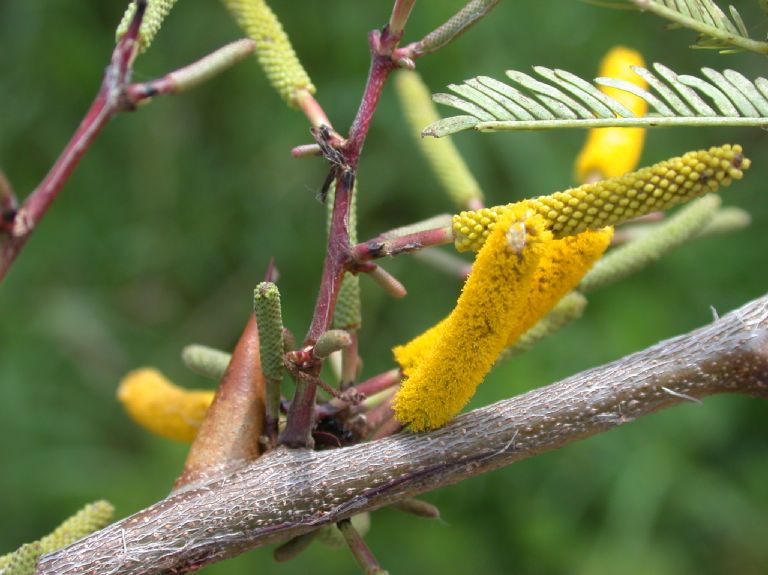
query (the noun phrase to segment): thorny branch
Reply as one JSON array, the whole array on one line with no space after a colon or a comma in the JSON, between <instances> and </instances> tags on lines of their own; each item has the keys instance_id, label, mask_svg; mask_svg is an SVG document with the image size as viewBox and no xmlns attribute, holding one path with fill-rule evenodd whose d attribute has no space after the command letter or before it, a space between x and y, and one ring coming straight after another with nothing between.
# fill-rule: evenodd
<instances>
[{"instance_id":1,"label":"thorny branch","mask_svg":"<svg viewBox=\"0 0 768 575\"><path fill-rule=\"evenodd\" d=\"M165 499L66 548L41 558L36 575L79 575L92 574L150 575L187 572L257 547L312 531L316 527L459 481L568 444L673 405L719 393L740 393L768 398L768 294L693 332L665 341L614 362L460 416L442 429L422 434L404 434L346 448L324 451L278 449L234 472L202 484L191 485Z\"/></svg>"}]
</instances>

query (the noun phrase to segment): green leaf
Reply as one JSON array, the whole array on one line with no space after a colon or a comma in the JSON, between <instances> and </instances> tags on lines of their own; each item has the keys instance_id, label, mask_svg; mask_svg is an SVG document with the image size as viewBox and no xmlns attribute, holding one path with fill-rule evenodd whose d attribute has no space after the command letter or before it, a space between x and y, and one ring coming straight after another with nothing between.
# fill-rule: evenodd
<instances>
[{"instance_id":1,"label":"green leaf","mask_svg":"<svg viewBox=\"0 0 768 575\"><path fill-rule=\"evenodd\" d=\"M462 114L441 119L429 125L422 131L423 135L440 137L464 130L488 131L534 130L564 128L704 126L745 126L760 127L768 125L768 80L761 77L753 81L734 70L717 71L710 68L702 68L703 78L687 75L679 75L664 65L655 63L652 70L636 66L632 69L649 84L647 90L625 80L601 77L591 83L566 71L537 66L533 69L544 81L519 71L507 71L507 75L515 86L482 76L448 86L454 94L434 94L433 101L461 110ZM603 93L596 85L611 87L634 94L647 102L652 112L639 118L616 100Z\"/></svg>"}]
</instances>

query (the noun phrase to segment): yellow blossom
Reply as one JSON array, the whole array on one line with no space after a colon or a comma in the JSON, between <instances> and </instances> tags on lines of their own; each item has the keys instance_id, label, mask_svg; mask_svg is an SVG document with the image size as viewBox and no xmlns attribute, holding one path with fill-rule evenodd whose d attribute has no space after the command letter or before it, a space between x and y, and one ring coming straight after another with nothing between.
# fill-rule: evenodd
<instances>
[{"instance_id":1,"label":"yellow blossom","mask_svg":"<svg viewBox=\"0 0 768 575\"><path fill-rule=\"evenodd\" d=\"M461 251L476 251L482 246L500 216L514 206L524 204L544 217L557 239L591 229L597 229L616 224L655 211L664 210L709 192L715 192L721 185L726 186L743 177L743 171L749 168L750 160L744 157L740 145L725 145L705 150L693 151L622 176L584 185L564 191L508 205L462 212L452 217L456 250Z\"/></svg>"},{"instance_id":2,"label":"yellow blossom","mask_svg":"<svg viewBox=\"0 0 768 575\"><path fill-rule=\"evenodd\" d=\"M469 400L503 349L511 345L549 311L564 296L576 286L585 273L607 248L612 238L612 228L586 232L559 240L553 240L544 220L521 204L504 214L480 252L455 309L448 317L407 344L394 349L394 354L406 377L395 399L394 406L397 419L417 431L441 426L458 413ZM509 247L521 238L522 242L520 249Z\"/></svg>"},{"instance_id":3,"label":"yellow blossom","mask_svg":"<svg viewBox=\"0 0 768 575\"><path fill-rule=\"evenodd\" d=\"M638 164L643 147L645 136L645 128L619 128L596 128L590 130L585 144L575 162L576 180L583 182L593 179L620 176L634 169ZM622 46L617 46L608 52L601 62L599 75L629 81L645 89L648 84L631 70L630 66L645 66L642 56L638 52ZM645 115L647 108L646 101L628 92L605 86L602 91L622 104L639 117Z\"/></svg>"},{"instance_id":4,"label":"yellow blossom","mask_svg":"<svg viewBox=\"0 0 768 575\"><path fill-rule=\"evenodd\" d=\"M142 368L129 373L121 381L117 394L131 418L142 427L159 436L178 441L191 442L195 436L213 399L214 391L186 390L175 385L164 377L159 371L151 368Z\"/></svg>"},{"instance_id":5,"label":"yellow blossom","mask_svg":"<svg viewBox=\"0 0 768 575\"><path fill-rule=\"evenodd\" d=\"M610 244L613 236L613 227L609 227L594 231L588 231L561 239L547 242L533 276L523 313L511 325L505 348L512 345L527 331L531 328L569 292L578 285L584 275L603 254Z\"/></svg>"},{"instance_id":6,"label":"yellow blossom","mask_svg":"<svg viewBox=\"0 0 768 575\"><path fill-rule=\"evenodd\" d=\"M396 395L393 405L397 419L417 431L438 427L450 420L467 402L506 344L509 334L509 327L524 311L528 293L543 247L551 237L544 219L522 206L505 214L479 254L455 308L439 329L431 350L423 349L424 357L416 364ZM419 351L415 345L411 351Z\"/></svg>"},{"instance_id":7,"label":"yellow blossom","mask_svg":"<svg viewBox=\"0 0 768 575\"><path fill-rule=\"evenodd\" d=\"M404 375L409 376L413 373L413 368L421 362L432 350L443 336L443 330L448 320L444 319L439 322L406 344L396 347L392 350L397 363L400 365Z\"/></svg>"}]
</instances>

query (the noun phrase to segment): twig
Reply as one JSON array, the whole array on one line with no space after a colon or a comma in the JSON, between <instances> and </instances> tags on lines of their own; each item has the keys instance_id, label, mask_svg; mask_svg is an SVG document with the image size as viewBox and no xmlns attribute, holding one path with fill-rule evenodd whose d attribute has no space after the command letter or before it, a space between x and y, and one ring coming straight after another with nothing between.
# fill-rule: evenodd
<instances>
[{"instance_id":1,"label":"twig","mask_svg":"<svg viewBox=\"0 0 768 575\"><path fill-rule=\"evenodd\" d=\"M129 78L133 61L137 53L139 45L137 39L147 2L143 0L137 0L137 8L128 30L117 43L108 66L99 92L75 133L51 169L40 184L26 199L15 215L9 236L0 248L0 281L3 279L35 228L93 141L112 116L120 110L124 104L121 97Z\"/></svg>"},{"instance_id":2,"label":"twig","mask_svg":"<svg viewBox=\"0 0 768 575\"><path fill-rule=\"evenodd\" d=\"M365 542L363 538L353 526L350 519L348 518L338 522L337 526L343 535L350 550L360 566L363 568L365 575L387 575L387 572L381 568L373 553Z\"/></svg>"},{"instance_id":3,"label":"twig","mask_svg":"<svg viewBox=\"0 0 768 575\"><path fill-rule=\"evenodd\" d=\"M396 256L405 253L411 253L427 247L451 243L455 240L452 229L450 225L422 230L398 237L387 237L382 235L377 238L359 244L352 248L352 256L356 262L363 262L384 257Z\"/></svg>"},{"instance_id":4,"label":"twig","mask_svg":"<svg viewBox=\"0 0 768 575\"><path fill-rule=\"evenodd\" d=\"M226 45L195 62L189 65L174 71L161 78L144 83L131 84L125 88L125 95L130 105L134 106L144 101L160 95L174 94L194 87L204 82L240 61L254 52L255 42L249 39L242 39Z\"/></svg>"},{"instance_id":5,"label":"twig","mask_svg":"<svg viewBox=\"0 0 768 575\"><path fill-rule=\"evenodd\" d=\"M114 50L99 91L76 131L44 179L16 211L14 202L4 198L0 189L1 230L6 232L6 240L0 247L0 282L5 277L10 267L84 155L108 121L120 112L135 110L138 105L158 95L175 93L195 86L239 61L254 50L254 43L250 40L240 40L223 47L193 64L172 72L160 79L145 83L129 84L133 63L139 48L138 35L147 4L146 0L136 0L137 7L126 33L122 35Z\"/></svg>"},{"instance_id":6,"label":"twig","mask_svg":"<svg viewBox=\"0 0 768 575\"><path fill-rule=\"evenodd\" d=\"M683 401L662 388L697 398L719 393L740 393L768 398L768 296L763 296L713 323L685 335L670 339L614 362L533 391L462 415L441 429L424 434L402 434L379 441L326 451L276 449L253 463L199 487L175 494L58 552L42 556L36 575L81 575L89 573L132 575L158 575L162 573L183 573L262 545L301 535L313 529L510 464L618 426Z\"/></svg>"}]
</instances>

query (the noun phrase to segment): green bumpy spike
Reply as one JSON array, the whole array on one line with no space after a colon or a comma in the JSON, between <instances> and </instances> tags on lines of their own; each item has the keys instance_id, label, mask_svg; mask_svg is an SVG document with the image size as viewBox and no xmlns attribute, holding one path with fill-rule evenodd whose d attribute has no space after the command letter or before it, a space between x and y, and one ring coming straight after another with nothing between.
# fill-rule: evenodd
<instances>
[{"instance_id":1,"label":"green bumpy spike","mask_svg":"<svg viewBox=\"0 0 768 575\"><path fill-rule=\"evenodd\" d=\"M470 207L476 202L482 205L483 194L478 183L475 179L450 138L422 138L420 134L423 127L437 121L440 117L432 100L430 92L417 72L403 70L398 73L395 79L400 103L410 126L412 134L417 138L419 146L433 172L448 195L457 207L462 208Z\"/></svg>"},{"instance_id":2,"label":"green bumpy spike","mask_svg":"<svg viewBox=\"0 0 768 575\"><path fill-rule=\"evenodd\" d=\"M186 367L195 372L206 377L219 381L226 370L231 359L231 354L217 349L202 345L197 344L193 344L185 347L182 351L182 360Z\"/></svg>"},{"instance_id":3,"label":"green bumpy spike","mask_svg":"<svg viewBox=\"0 0 768 575\"><path fill-rule=\"evenodd\" d=\"M470 0L463 8L437 29L427 35L418 43L417 50L418 55L422 55L434 52L438 50L454 39L463 32L480 19L498 4L500 0Z\"/></svg>"},{"instance_id":4,"label":"green bumpy spike","mask_svg":"<svg viewBox=\"0 0 768 575\"><path fill-rule=\"evenodd\" d=\"M528 351L540 341L552 335L571 322L582 316L587 304L587 300L580 292L572 291L562 298L548 314L543 317L531 328L522 335L516 342L501 353L499 359L507 359Z\"/></svg>"},{"instance_id":5,"label":"green bumpy spike","mask_svg":"<svg viewBox=\"0 0 768 575\"><path fill-rule=\"evenodd\" d=\"M175 4L177 0L148 0L147 6L139 33L140 52L144 52L149 48L160 29L164 20ZM136 2L131 2L124 15L116 31L116 39L119 40L126 32L135 13L136 7Z\"/></svg>"},{"instance_id":6,"label":"green bumpy spike","mask_svg":"<svg viewBox=\"0 0 768 575\"><path fill-rule=\"evenodd\" d=\"M301 91L305 90L313 95L316 90L309 77L300 62L278 18L264 0L222 0L233 15L241 27L256 44L257 58L271 85L291 107L298 108L300 101Z\"/></svg>"},{"instance_id":7,"label":"green bumpy spike","mask_svg":"<svg viewBox=\"0 0 768 575\"><path fill-rule=\"evenodd\" d=\"M50 534L35 542L24 545L16 551L0 557L0 575L30 575L34 573L39 555L51 552L64 547L107 525L111 520L115 509L109 502L101 500L87 505L70 518L65 521Z\"/></svg>"},{"instance_id":8,"label":"green bumpy spike","mask_svg":"<svg viewBox=\"0 0 768 575\"><path fill-rule=\"evenodd\" d=\"M283 374L283 356L284 352L283 333L283 326L281 308L280 294L276 284L269 282L261 282L254 291L254 310L258 327L260 353L262 369L266 378L272 381L281 381Z\"/></svg>"},{"instance_id":9,"label":"green bumpy spike","mask_svg":"<svg viewBox=\"0 0 768 575\"><path fill-rule=\"evenodd\" d=\"M4 564L0 564L0 575L33 575L36 569L38 559L42 553L39 542L23 544L18 550L4 557L8 559Z\"/></svg>"},{"instance_id":10,"label":"green bumpy spike","mask_svg":"<svg viewBox=\"0 0 768 575\"><path fill-rule=\"evenodd\" d=\"M346 272L342 280L333 315L333 329L358 330L362 324L359 276ZM357 244L357 182L355 182L352 193L348 225L349 240L352 245ZM335 194L335 182L330 187L326 201L327 213L326 229L330 231L330 226Z\"/></svg>"},{"instance_id":11,"label":"green bumpy spike","mask_svg":"<svg viewBox=\"0 0 768 575\"><path fill-rule=\"evenodd\" d=\"M559 238L612 225L656 211L664 210L717 189L743 177L743 171L749 168L751 161L744 156L740 145L724 145L706 150L694 151L624 175L545 196L522 201L528 208L544 217L555 238ZM457 251L479 251L498 218L514 204L466 212L462 212L452 218Z\"/></svg>"},{"instance_id":12,"label":"green bumpy spike","mask_svg":"<svg viewBox=\"0 0 768 575\"><path fill-rule=\"evenodd\" d=\"M644 236L615 249L598 261L582 280L578 289L588 292L619 280L637 271L658 260L672 250L700 236L702 230L714 217L721 204L720 198L714 194L700 199L683 208L666 222Z\"/></svg>"}]
</instances>

